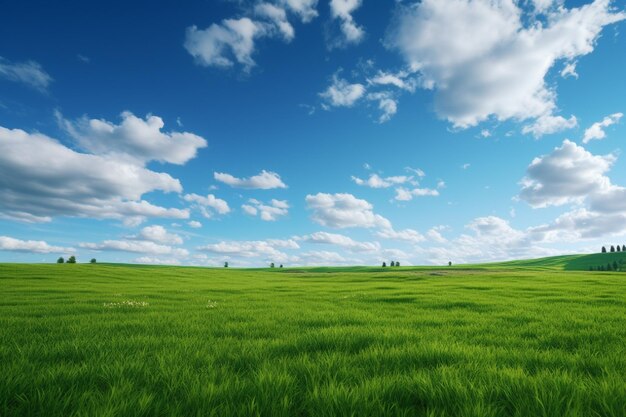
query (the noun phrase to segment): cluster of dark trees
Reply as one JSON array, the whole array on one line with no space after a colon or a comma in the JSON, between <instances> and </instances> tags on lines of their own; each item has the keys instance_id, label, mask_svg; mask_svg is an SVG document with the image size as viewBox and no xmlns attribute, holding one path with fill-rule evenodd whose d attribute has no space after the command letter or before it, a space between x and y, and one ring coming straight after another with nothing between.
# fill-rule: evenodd
<instances>
[{"instance_id":1,"label":"cluster of dark trees","mask_svg":"<svg viewBox=\"0 0 626 417\"><path fill-rule=\"evenodd\" d=\"M400 265L401 264L397 261L391 261L390 266L391 267L399 267ZM382 267L387 267L387 266L386 262L383 262L382 265Z\"/></svg>"},{"instance_id":2,"label":"cluster of dark trees","mask_svg":"<svg viewBox=\"0 0 626 417\"><path fill-rule=\"evenodd\" d=\"M271 263L270 264L270 268L275 268L275 264L273 262ZM283 265L281 264L280 263L279 268L283 268Z\"/></svg>"},{"instance_id":3,"label":"cluster of dark trees","mask_svg":"<svg viewBox=\"0 0 626 417\"><path fill-rule=\"evenodd\" d=\"M66 263L70 264L74 264L77 263L76 257L74 256L70 256L66 261L63 257L59 257L57 260L57 263L60 264ZM95 258L92 258L90 261L91 264L95 264L97 262Z\"/></svg>"},{"instance_id":4,"label":"cluster of dark trees","mask_svg":"<svg viewBox=\"0 0 626 417\"><path fill-rule=\"evenodd\" d=\"M620 260L619 264L617 261L613 261L613 263L608 263L606 266L602 265L596 267L592 266L589 267L589 271L621 271L623 262L623 260Z\"/></svg>"},{"instance_id":5,"label":"cluster of dark trees","mask_svg":"<svg viewBox=\"0 0 626 417\"><path fill-rule=\"evenodd\" d=\"M608 252L607 249L605 246L602 247L601 252L603 253L612 252L610 253L619 252L626 252L626 245L622 245L620 248L620 245L614 246L612 245L609 250Z\"/></svg>"}]
</instances>

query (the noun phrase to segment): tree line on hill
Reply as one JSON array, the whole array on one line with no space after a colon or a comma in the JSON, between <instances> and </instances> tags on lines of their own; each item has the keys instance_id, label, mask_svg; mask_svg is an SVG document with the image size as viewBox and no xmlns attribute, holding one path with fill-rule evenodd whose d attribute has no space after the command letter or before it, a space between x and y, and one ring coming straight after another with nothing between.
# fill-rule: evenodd
<instances>
[{"instance_id":1,"label":"tree line on hill","mask_svg":"<svg viewBox=\"0 0 626 417\"><path fill-rule=\"evenodd\" d=\"M589 267L589 271L622 271L623 267L624 260L620 259L619 261L615 261L607 263L606 265L592 266ZM601 253L615 253L622 252L626 253L626 245L618 245L614 246L612 244L608 250L606 246L602 246Z\"/></svg>"},{"instance_id":2,"label":"tree line on hill","mask_svg":"<svg viewBox=\"0 0 626 417\"><path fill-rule=\"evenodd\" d=\"M66 261L63 257L59 257L57 260L57 263L60 264L66 263L71 264L75 264L78 262L77 261L76 257L72 255ZM92 258L89 263L94 264L97 262L95 258Z\"/></svg>"},{"instance_id":3,"label":"tree line on hill","mask_svg":"<svg viewBox=\"0 0 626 417\"><path fill-rule=\"evenodd\" d=\"M616 245L616 246L611 245L609 250L607 252L607 248L604 246L602 247L601 252L604 253L611 252L609 253L622 252L626 252L626 245L622 245L620 248L620 245Z\"/></svg>"}]
</instances>

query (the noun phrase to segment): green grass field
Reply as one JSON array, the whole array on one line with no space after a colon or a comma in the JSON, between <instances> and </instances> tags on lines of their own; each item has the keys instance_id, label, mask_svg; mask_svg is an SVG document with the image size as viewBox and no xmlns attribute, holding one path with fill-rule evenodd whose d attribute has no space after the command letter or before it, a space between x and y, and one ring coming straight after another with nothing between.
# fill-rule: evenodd
<instances>
[{"instance_id":1,"label":"green grass field","mask_svg":"<svg viewBox=\"0 0 626 417\"><path fill-rule=\"evenodd\" d=\"M0 416L356 416L546 416L626 416L626 273L571 271L619 254L562 257L470 267L432 268L332 268L251 270L105 265L0 265Z\"/></svg>"}]
</instances>

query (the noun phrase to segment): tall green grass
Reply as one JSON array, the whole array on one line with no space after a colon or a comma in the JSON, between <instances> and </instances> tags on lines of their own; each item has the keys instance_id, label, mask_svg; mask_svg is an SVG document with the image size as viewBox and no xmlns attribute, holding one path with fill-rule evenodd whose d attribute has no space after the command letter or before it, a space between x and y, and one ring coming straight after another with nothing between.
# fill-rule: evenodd
<instances>
[{"instance_id":1,"label":"tall green grass","mask_svg":"<svg viewBox=\"0 0 626 417\"><path fill-rule=\"evenodd\" d=\"M0 265L0 416L354 416L581 416L626 416L626 273L576 272L532 268L422 269L401 268L340 270L252 270L94 265L4 265Z\"/></svg>"}]
</instances>

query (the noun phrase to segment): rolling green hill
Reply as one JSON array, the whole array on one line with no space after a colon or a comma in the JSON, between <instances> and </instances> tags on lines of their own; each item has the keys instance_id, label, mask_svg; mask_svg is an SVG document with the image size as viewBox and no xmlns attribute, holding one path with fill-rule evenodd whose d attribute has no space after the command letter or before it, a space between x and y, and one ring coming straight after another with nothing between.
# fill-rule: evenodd
<instances>
[{"instance_id":1,"label":"rolling green hill","mask_svg":"<svg viewBox=\"0 0 626 417\"><path fill-rule=\"evenodd\" d=\"M626 271L626 253L620 252L614 253L602 253L579 255L566 255L526 260L520 260L478 265L473 265L477 267L498 268L528 268L553 269L571 271L588 271L590 267L596 268L601 265L606 267L607 264L616 262L622 268Z\"/></svg>"}]
</instances>

